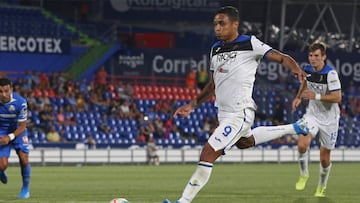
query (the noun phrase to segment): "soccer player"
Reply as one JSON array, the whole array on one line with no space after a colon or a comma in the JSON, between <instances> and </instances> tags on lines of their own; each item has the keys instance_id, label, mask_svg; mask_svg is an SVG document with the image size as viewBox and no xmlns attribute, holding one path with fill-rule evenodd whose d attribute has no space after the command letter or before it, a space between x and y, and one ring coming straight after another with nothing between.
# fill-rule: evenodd
<instances>
[{"instance_id":1,"label":"soccer player","mask_svg":"<svg viewBox=\"0 0 360 203\"><path fill-rule=\"evenodd\" d=\"M239 13L237 9L230 6L219 8L215 14L213 23L216 36L220 40L212 46L210 56L210 63L211 78L209 82L197 97L191 102L180 107L175 111L174 116L178 115L184 117L188 116L194 109L214 95L217 97L215 103L218 108L218 115L219 125L215 130L203 147L197 168L190 179L184 190L180 199L175 202L181 203L187 203L192 201L196 195L207 182L211 175L214 162L242 138L241 143L236 144L241 148L245 148L274 139L282 135L289 134L308 134L308 129L301 120L293 124L278 126L261 127L251 130L254 121L256 105L252 97L256 71L261 58L265 58L279 63L288 69L302 81L306 75L292 57L273 49L253 36L239 35L238 31L239 21Z\"/></svg>"},{"instance_id":2,"label":"soccer player","mask_svg":"<svg viewBox=\"0 0 360 203\"><path fill-rule=\"evenodd\" d=\"M27 115L27 101L22 97L16 93L13 92L12 84L10 80L6 78L0 78L0 181L5 184L8 182L8 179L5 171L8 166L8 158L10 155L11 148L15 149L18 156L21 168L22 182L22 186L21 191L18 197L22 199L30 198L29 186L31 167L29 163L29 149L26 125Z\"/></svg>"},{"instance_id":3,"label":"soccer player","mask_svg":"<svg viewBox=\"0 0 360 203\"><path fill-rule=\"evenodd\" d=\"M340 114L339 104L342 98L341 85L337 72L334 68L326 64L326 47L323 43L315 42L309 48L308 58L310 65L305 66L304 69L307 74L306 81L302 83L295 98L292 103L293 111L301 102L303 98L310 101L303 116L303 120L309 128L309 136L299 136L298 141L299 162L300 176L296 185L296 190L304 190L307 181L309 177L308 166L309 146L312 138L318 136L320 144L320 169L319 180L315 195L317 197L325 197L327 183L331 167L330 155L332 149L334 149L338 133Z\"/></svg>"}]
</instances>

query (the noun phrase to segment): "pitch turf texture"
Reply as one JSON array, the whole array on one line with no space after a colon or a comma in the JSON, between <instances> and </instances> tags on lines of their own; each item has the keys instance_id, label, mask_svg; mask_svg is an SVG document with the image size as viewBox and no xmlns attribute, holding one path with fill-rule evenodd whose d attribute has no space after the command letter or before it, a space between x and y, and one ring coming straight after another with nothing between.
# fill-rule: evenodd
<instances>
[{"instance_id":1,"label":"pitch turf texture","mask_svg":"<svg viewBox=\"0 0 360 203\"><path fill-rule=\"evenodd\" d=\"M20 171L17 165L8 168L9 181L7 185L0 185L0 202L52 203L56 202L77 203L107 203L114 197L124 197L132 203L162 203L166 197L172 201L178 198L195 168L195 163L185 165L163 165L157 166L135 165L79 166L34 166L32 171L31 192L31 198L26 200L20 200L16 198L20 188ZM235 203L239 202L254 203L350 203L360 203L360 163L334 163L328 184L327 198L313 198L318 179L318 163L310 164L310 178L305 191L295 191L294 186L298 176L298 166L294 163L285 163L281 164L271 163L263 163L253 164L247 163L243 164L215 164L212 176L210 180L193 202L198 203Z\"/></svg>"}]
</instances>

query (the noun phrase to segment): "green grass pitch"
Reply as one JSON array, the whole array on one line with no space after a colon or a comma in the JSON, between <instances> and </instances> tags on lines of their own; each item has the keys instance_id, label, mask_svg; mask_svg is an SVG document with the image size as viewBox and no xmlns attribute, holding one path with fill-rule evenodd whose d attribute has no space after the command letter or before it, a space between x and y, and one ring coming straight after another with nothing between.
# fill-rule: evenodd
<instances>
[{"instance_id":1,"label":"green grass pitch","mask_svg":"<svg viewBox=\"0 0 360 203\"><path fill-rule=\"evenodd\" d=\"M196 163L184 165L162 165L158 166L136 165L77 166L34 166L32 171L31 192L30 199L20 201L16 198L21 186L19 166L10 166L7 171L10 180L7 185L0 184L0 202L13 203L17 202L28 203L54 203L58 202L75 203L107 203L114 197L124 197L132 203L161 203L166 198L174 201L179 197L186 183L196 167ZM360 178L359 173L360 163L344 163L334 162L331 171L326 198L314 198L313 194L318 180L318 163L311 163L310 168L310 177L307 187L304 191L295 191L294 186L298 176L298 167L296 163L284 163L280 164L272 163L215 164L212 175L209 182L200 192L193 202L198 203L325 203L356 203L360 201Z\"/></svg>"}]
</instances>

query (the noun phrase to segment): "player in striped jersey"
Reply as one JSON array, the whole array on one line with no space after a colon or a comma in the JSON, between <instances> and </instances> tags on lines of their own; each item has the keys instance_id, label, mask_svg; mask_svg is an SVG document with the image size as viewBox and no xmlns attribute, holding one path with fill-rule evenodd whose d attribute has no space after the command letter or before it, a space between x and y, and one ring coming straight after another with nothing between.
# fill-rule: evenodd
<instances>
[{"instance_id":1,"label":"player in striped jersey","mask_svg":"<svg viewBox=\"0 0 360 203\"><path fill-rule=\"evenodd\" d=\"M29 149L26 125L27 115L27 101L22 97L18 94L13 92L12 84L10 80L6 78L0 78L0 148L0 181L5 184L8 182L8 179L5 171L8 166L8 159L10 155L11 148L15 149L20 161L22 180L23 182L20 194L17 196L22 199L30 198L29 184L30 180L31 167L29 163Z\"/></svg>"},{"instance_id":2,"label":"player in striped jersey","mask_svg":"<svg viewBox=\"0 0 360 203\"><path fill-rule=\"evenodd\" d=\"M306 81L302 83L292 104L293 110L301 103L302 99L310 100L305 113L302 118L309 128L309 136L299 136L298 141L300 176L298 181L296 184L296 190L304 190L307 181L309 177L308 166L309 147L312 138L318 136L320 144L320 169L319 180L315 195L317 197L325 197L327 183L331 167L330 154L335 145L338 133L340 116L340 110L339 105L342 96L341 85L337 72L334 68L326 64L326 47L324 43L316 42L309 47L309 51L308 58L310 65L305 66L304 69L307 74Z\"/></svg>"}]
</instances>

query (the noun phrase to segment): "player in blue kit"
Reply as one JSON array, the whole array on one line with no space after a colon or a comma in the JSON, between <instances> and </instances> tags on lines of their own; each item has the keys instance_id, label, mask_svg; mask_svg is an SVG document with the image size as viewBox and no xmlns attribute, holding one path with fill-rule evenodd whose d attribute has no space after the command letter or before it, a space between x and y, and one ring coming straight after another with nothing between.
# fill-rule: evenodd
<instances>
[{"instance_id":1,"label":"player in blue kit","mask_svg":"<svg viewBox=\"0 0 360 203\"><path fill-rule=\"evenodd\" d=\"M0 181L5 184L8 182L8 179L5 171L8 166L8 159L10 155L11 148L14 148L19 158L21 169L22 180L23 180L21 191L18 197L22 199L30 198L29 182L30 182L31 167L29 163L29 149L26 125L27 115L27 101L22 97L18 94L13 92L12 81L6 78L0 78Z\"/></svg>"}]
</instances>

